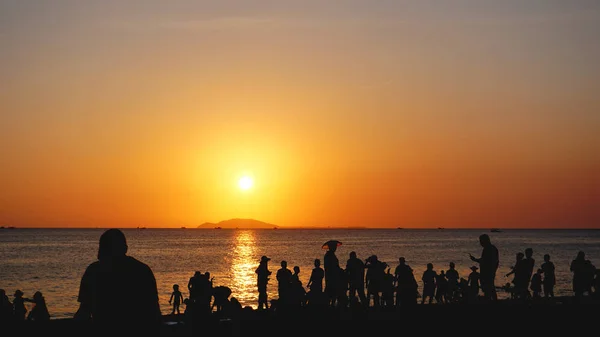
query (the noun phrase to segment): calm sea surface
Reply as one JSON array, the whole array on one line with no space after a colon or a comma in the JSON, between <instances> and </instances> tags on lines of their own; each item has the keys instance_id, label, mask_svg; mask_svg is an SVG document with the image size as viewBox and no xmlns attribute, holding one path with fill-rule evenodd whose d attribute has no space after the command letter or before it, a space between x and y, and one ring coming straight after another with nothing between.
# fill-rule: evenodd
<instances>
[{"instance_id":1,"label":"calm sea surface","mask_svg":"<svg viewBox=\"0 0 600 337\"><path fill-rule=\"evenodd\" d=\"M170 313L168 301L174 283L178 283L187 298L187 283L194 271L209 272L215 277L214 284L229 286L242 304L256 307L257 298L255 269L262 254L271 257L269 268L275 274L282 259L286 260L290 269L297 265L301 268L300 276L304 284L308 282L314 259L323 257L322 243L331 239L340 240L343 244L336 253L343 267L350 251L356 251L359 258L364 259L374 254L394 268L400 256L404 256L419 281L427 263L432 262L436 271L448 269L448 262L454 261L461 276L467 277L471 263L468 253L479 256L481 251L478 240L479 234L488 233L500 252L500 266L495 285L501 285L511 280L504 276L513 264L516 253L528 247L533 248L536 268L540 266L545 253L550 254L556 266L557 285L555 295L571 295L571 274L568 266L579 250L583 250L595 266L600 265L600 230L505 230L500 233L491 233L487 230L396 230L346 230L284 230L145 229L125 229L130 255L148 264L154 271L158 286L162 313ZM10 298L16 289L24 291L26 297L31 297L36 290L44 293L52 318L72 317L78 306L77 299L80 279L87 265L96 259L99 238L104 229L17 229L0 229L0 288L5 289ZM269 286L269 299L278 298L274 276ZM125 297L128 289L123 289Z\"/></svg>"}]
</instances>

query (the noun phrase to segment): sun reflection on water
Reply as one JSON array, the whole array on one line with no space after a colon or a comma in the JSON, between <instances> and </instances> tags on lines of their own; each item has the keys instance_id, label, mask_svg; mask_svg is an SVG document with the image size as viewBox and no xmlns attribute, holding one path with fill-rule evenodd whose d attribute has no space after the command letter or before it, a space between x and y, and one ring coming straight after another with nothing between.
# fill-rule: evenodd
<instances>
[{"instance_id":1,"label":"sun reflection on water","mask_svg":"<svg viewBox=\"0 0 600 337\"><path fill-rule=\"evenodd\" d=\"M257 299L256 277L255 270L258 264L255 255L255 235L254 231L248 230L240 230L236 231L234 252L231 265L232 288L236 290L234 296L244 305L248 305L256 307Z\"/></svg>"}]
</instances>

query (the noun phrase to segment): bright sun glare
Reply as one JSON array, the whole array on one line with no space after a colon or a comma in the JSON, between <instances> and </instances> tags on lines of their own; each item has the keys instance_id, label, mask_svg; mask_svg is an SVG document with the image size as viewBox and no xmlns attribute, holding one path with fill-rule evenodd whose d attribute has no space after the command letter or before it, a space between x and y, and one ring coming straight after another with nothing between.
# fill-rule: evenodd
<instances>
[{"instance_id":1,"label":"bright sun glare","mask_svg":"<svg viewBox=\"0 0 600 337\"><path fill-rule=\"evenodd\" d=\"M247 176L244 176L239 179L238 184L239 188L243 190L249 190L253 185L253 179Z\"/></svg>"}]
</instances>

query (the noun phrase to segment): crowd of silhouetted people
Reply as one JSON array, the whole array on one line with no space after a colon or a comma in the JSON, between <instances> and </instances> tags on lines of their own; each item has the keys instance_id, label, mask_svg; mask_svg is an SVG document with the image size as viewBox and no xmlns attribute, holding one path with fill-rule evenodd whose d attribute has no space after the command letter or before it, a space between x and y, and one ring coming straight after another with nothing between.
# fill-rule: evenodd
<instances>
[{"instance_id":1,"label":"crowd of silhouetted people","mask_svg":"<svg viewBox=\"0 0 600 337\"><path fill-rule=\"evenodd\" d=\"M274 272L278 297L269 300L267 291L273 273L269 268L270 257L262 256L255 271L257 279L258 310L282 312L298 309L316 309L383 310L409 307L417 304L490 303L498 300L497 291L507 291L513 300L528 301L554 297L555 267L549 254L543 255L543 261L537 268L531 247L516 254L516 259L506 277L512 276L512 281L500 286L494 284L499 264L499 253L486 233L478 237L482 248L481 257L469 256L473 262L468 275L460 275L454 262L449 261L447 269L436 269L432 263L428 263L422 275L416 275L404 257L399 257L397 265L392 266L372 255L363 260L354 251L350 252L344 267L335 253L341 242L332 239L322 246L326 251L322 260L316 257L307 285L302 284L298 265L289 270L287 260L280 261L280 267ZM123 333L123 326L135 327L136 333L155 332L162 316L160 311L156 281L151 267L127 254L128 246L123 232L117 229L108 229L100 238L97 261L87 267L81 280L78 298L79 308L74 316L74 320L94 322L101 330L118 328ZM210 272L196 271L186 284L190 296L185 298L178 284L174 284L168 303L173 306L170 314L195 319L209 316L215 312L227 317L233 317L245 310L254 310L249 306L243 307L227 286L214 286ZM16 289L11 302L4 289L0 289L0 320L5 321L46 321L51 319L43 294L37 290L31 298L25 297L23 291ZM579 252L569 267L573 275L572 283L575 300L600 297L600 271L585 256L584 252ZM32 309L28 312L25 302L33 303ZM124 299L133 306L123 305ZM423 291L418 291L420 283Z\"/></svg>"}]
</instances>

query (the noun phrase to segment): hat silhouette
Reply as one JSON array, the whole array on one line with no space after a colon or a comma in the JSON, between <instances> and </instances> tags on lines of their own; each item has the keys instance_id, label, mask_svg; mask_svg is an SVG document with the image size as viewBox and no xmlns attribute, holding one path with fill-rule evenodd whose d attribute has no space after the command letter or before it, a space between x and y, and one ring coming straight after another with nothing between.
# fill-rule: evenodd
<instances>
[{"instance_id":1,"label":"hat silhouette","mask_svg":"<svg viewBox=\"0 0 600 337\"><path fill-rule=\"evenodd\" d=\"M261 262L264 262L272 260L266 256L263 255L261 258Z\"/></svg>"},{"instance_id":2,"label":"hat silhouette","mask_svg":"<svg viewBox=\"0 0 600 337\"><path fill-rule=\"evenodd\" d=\"M469 268L474 271L478 269L478 267L477 266L473 266Z\"/></svg>"}]
</instances>

